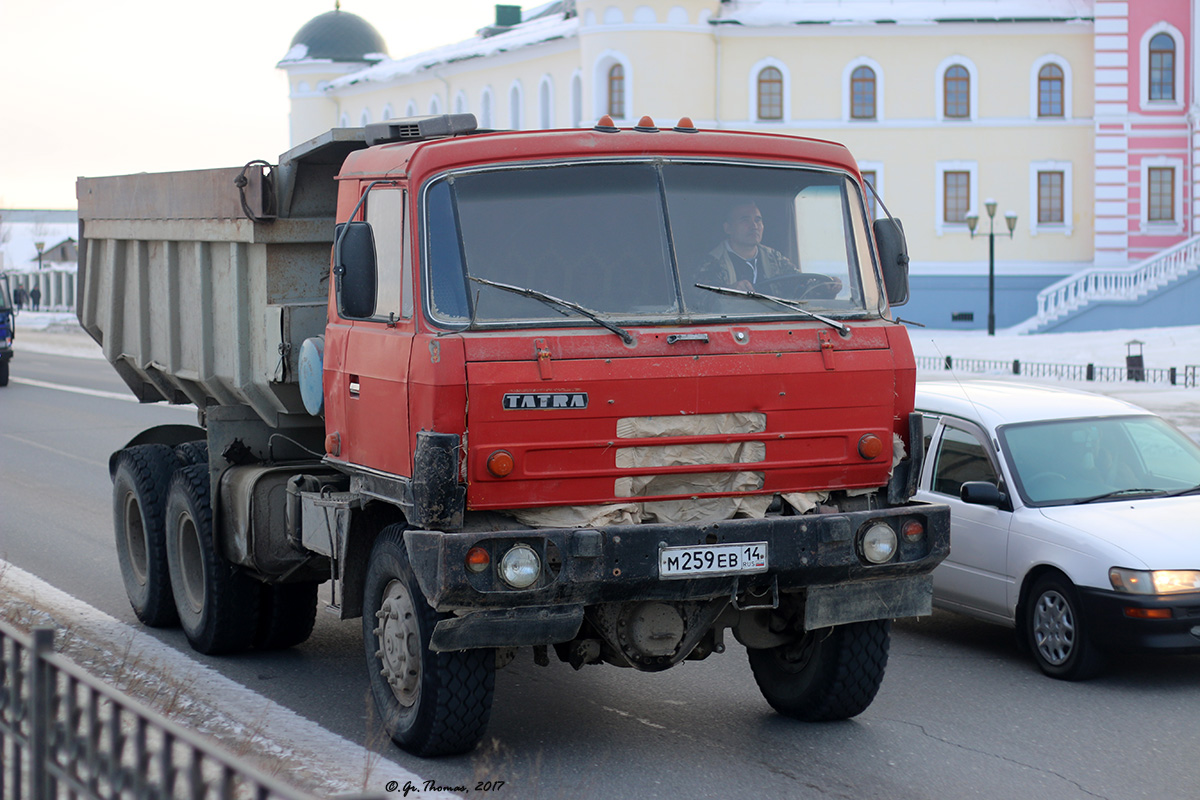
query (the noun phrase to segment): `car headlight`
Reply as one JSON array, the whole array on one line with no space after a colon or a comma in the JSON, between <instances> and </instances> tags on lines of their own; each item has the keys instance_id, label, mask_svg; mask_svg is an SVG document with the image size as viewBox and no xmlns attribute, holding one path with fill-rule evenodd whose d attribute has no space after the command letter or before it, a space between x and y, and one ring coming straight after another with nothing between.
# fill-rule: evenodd
<instances>
[{"instance_id":1,"label":"car headlight","mask_svg":"<svg viewBox=\"0 0 1200 800\"><path fill-rule=\"evenodd\" d=\"M890 526L880 523L871 526L864 535L862 541L862 553L864 558L872 564L883 564L890 560L895 554L897 550L897 537L895 532Z\"/></svg>"},{"instance_id":2,"label":"car headlight","mask_svg":"<svg viewBox=\"0 0 1200 800\"><path fill-rule=\"evenodd\" d=\"M504 581L514 588L523 589L533 585L537 580L541 571L541 564L539 556L532 548L524 544L517 544L508 550L500 560L500 574Z\"/></svg>"},{"instance_id":3,"label":"car headlight","mask_svg":"<svg viewBox=\"0 0 1200 800\"><path fill-rule=\"evenodd\" d=\"M1111 584L1116 591L1133 594L1152 595L1200 591L1200 570L1167 570L1143 571L1120 568L1111 568L1109 575Z\"/></svg>"}]
</instances>

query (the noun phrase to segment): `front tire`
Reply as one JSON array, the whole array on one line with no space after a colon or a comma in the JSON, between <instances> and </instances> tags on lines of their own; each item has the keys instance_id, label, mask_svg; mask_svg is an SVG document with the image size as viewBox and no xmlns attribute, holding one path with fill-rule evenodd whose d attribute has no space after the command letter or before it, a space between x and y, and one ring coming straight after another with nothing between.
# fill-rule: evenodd
<instances>
[{"instance_id":1,"label":"front tire","mask_svg":"<svg viewBox=\"0 0 1200 800\"><path fill-rule=\"evenodd\" d=\"M863 712L874 699L884 676L890 642L890 620L874 620L805 632L795 643L773 648L748 650L749 660L757 685L769 704L780 714L808 722L844 720Z\"/></svg>"},{"instance_id":2,"label":"front tire","mask_svg":"<svg viewBox=\"0 0 1200 800\"><path fill-rule=\"evenodd\" d=\"M135 614L142 623L151 627L171 627L179 623L171 587L164 524L164 516L170 478L177 465L172 449L164 445L150 444L128 448L119 454L113 481L113 511L117 557L126 592Z\"/></svg>"},{"instance_id":3,"label":"front tire","mask_svg":"<svg viewBox=\"0 0 1200 800\"><path fill-rule=\"evenodd\" d=\"M364 587L363 620L364 645L372 693L387 732L398 746L415 755L426 757L465 753L476 745L486 730L492 704L495 676L495 655L493 649L477 649L453 652L433 652L429 647L433 627L445 616L433 611L422 594L407 557L402 525L390 525L379 534L371 554Z\"/></svg>"},{"instance_id":4,"label":"front tire","mask_svg":"<svg viewBox=\"0 0 1200 800\"><path fill-rule=\"evenodd\" d=\"M1091 641L1087 623L1083 616L1078 594L1071 582L1061 575L1049 574L1038 579L1030 593L1025 616L1025 631L1030 650L1039 668L1050 677L1071 681L1085 680L1098 674L1103 668L1103 656Z\"/></svg>"},{"instance_id":5,"label":"front tire","mask_svg":"<svg viewBox=\"0 0 1200 800\"><path fill-rule=\"evenodd\" d=\"M259 583L241 572L218 552L213 536L208 465L194 464L177 470L171 480L166 509L166 542L172 589L181 625L193 649L206 654L225 654L243 651L254 643L258 625Z\"/></svg>"}]
</instances>

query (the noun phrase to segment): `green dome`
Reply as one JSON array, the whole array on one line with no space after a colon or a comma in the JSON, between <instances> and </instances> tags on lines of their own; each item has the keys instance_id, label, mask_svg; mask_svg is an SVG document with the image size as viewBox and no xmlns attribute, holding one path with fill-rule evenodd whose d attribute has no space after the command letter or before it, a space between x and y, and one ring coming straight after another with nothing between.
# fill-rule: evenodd
<instances>
[{"instance_id":1,"label":"green dome","mask_svg":"<svg viewBox=\"0 0 1200 800\"><path fill-rule=\"evenodd\" d=\"M361 17L338 9L315 17L303 26L292 40L290 49L283 61L298 61L310 59L327 59L338 62L375 61L381 56L387 56L387 46L381 34L369 23Z\"/></svg>"}]
</instances>

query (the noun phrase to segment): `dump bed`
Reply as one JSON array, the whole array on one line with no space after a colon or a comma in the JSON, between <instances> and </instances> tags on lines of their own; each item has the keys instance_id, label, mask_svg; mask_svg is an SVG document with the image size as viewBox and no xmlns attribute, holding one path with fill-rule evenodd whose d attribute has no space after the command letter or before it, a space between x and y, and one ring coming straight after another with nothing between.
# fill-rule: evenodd
<instances>
[{"instance_id":1,"label":"dump bed","mask_svg":"<svg viewBox=\"0 0 1200 800\"><path fill-rule=\"evenodd\" d=\"M312 424L302 404L296 378L300 346L306 338L324 333L330 252L335 230L336 176L348 152L365 147L362 129L334 129L282 155L277 167L258 162L234 168L79 179L77 185L79 224L79 321L141 401L248 406L273 428Z\"/></svg>"}]
</instances>

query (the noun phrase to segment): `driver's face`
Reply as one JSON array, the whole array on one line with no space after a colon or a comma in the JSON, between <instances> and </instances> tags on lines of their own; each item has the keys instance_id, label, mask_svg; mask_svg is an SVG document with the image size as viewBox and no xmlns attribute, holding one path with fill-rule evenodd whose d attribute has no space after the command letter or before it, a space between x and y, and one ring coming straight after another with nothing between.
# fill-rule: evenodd
<instances>
[{"instance_id":1,"label":"driver's face","mask_svg":"<svg viewBox=\"0 0 1200 800\"><path fill-rule=\"evenodd\" d=\"M754 247L761 243L764 228L763 219L757 207L751 203L732 208L724 225L724 230L729 241L733 245L748 248Z\"/></svg>"}]
</instances>

